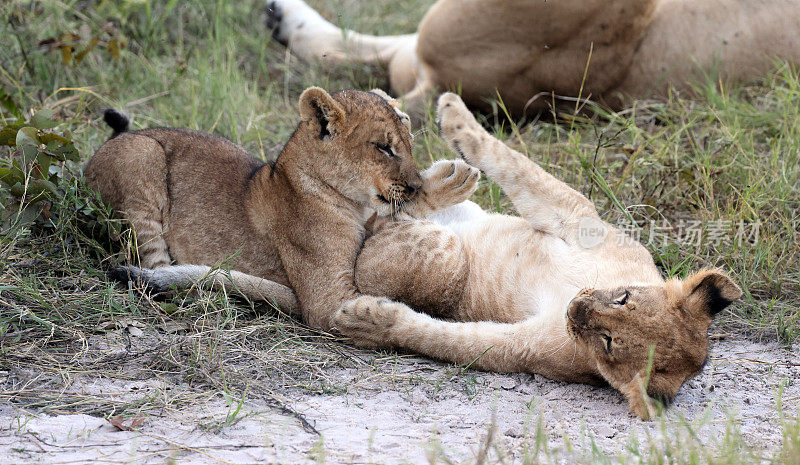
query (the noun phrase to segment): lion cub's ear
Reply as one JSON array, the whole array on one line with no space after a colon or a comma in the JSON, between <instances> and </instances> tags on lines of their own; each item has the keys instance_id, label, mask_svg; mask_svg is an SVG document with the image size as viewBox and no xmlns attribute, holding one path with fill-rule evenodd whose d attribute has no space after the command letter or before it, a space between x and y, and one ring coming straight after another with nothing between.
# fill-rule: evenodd
<instances>
[{"instance_id":1,"label":"lion cub's ear","mask_svg":"<svg viewBox=\"0 0 800 465\"><path fill-rule=\"evenodd\" d=\"M300 115L303 121L306 122L319 133L319 139L324 140L333 136L338 132L338 127L343 124L345 116L345 112L341 105L323 89L318 87L310 87L301 94L299 101L299 105Z\"/></svg>"},{"instance_id":2,"label":"lion cub's ear","mask_svg":"<svg viewBox=\"0 0 800 465\"><path fill-rule=\"evenodd\" d=\"M742 296L742 290L725 274L715 270L701 270L683 281L684 296L683 301L684 308L696 311L704 312L712 317L727 307L734 301Z\"/></svg>"}]
</instances>

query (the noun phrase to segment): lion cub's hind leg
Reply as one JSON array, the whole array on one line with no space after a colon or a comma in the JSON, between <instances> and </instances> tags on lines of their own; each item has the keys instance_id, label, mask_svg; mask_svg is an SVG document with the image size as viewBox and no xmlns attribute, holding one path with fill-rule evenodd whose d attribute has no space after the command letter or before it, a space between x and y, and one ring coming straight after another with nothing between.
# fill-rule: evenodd
<instances>
[{"instance_id":1,"label":"lion cub's hind leg","mask_svg":"<svg viewBox=\"0 0 800 465\"><path fill-rule=\"evenodd\" d=\"M129 222L135 234L135 243L141 266L145 268L155 268L169 265L171 261L164 235L166 230L165 223L169 209L166 174L166 155L161 145L151 137L130 133L124 133L104 143L90 161L84 172L87 182Z\"/></svg>"},{"instance_id":2,"label":"lion cub's hind leg","mask_svg":"<svg viewBox=\"0 0 800 465\"><path fill-rule=\"evenodd\" d=\"M458 319L458 307L467 282L469 265L464 247L460 238L447 229L426 221L409 221L389 224L366 241L356 264L355 281L361 293L388 297L405 303L418 310L440 317Z\"/></svg>"}]
</instances>

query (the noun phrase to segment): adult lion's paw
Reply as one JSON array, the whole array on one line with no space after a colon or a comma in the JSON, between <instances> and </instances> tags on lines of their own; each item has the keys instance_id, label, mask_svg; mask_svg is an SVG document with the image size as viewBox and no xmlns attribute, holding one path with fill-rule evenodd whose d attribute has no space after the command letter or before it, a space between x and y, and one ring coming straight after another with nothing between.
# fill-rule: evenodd
<instances>
[{"instance_id":1,"label":"adult lion's paw","mask_svg":"<svg viewBox=\"0 0 800 465\"><path fill-rule=\"evenodd\" d=\"M314 16L306 11L312 9L301 0L271 0L267 2L266 12L267 14L266 25L267 29L271 30L274 38L283 45L288 46L291 39L296 30L302 25L302 18L305 16Z\"/></svg>"},{"instance_id":2,"label":"adult lion's paw","mask_svg":"<svg viewBox=\"0 0 800 465\"><path fill-rule=\"evenodd\" d=\"M342 334L351 338L355 345L368 348L391 347L391 332L400 316L408 307L384 297L366 296L362 296L344 302L333 316L331 321L333 328Z\"/></svg>"},{"instance_id":3,"label":"adult lion's paw","mask_svg":"<svg viewBox=\"0 0 800 465\"><path fill-rule=\"evenodd\" d=\"M268 0L266 7L266 28L271 30L274 38L278 42L291 48L293 52L298 54L304 59L318 59L323 58L320 48L314 46L313 37L320 34L329 34L340 35L341 33L337 27L327 21L317 12L302 0Z\"/></svg>"},{"instance_id":4,"label":"adult lion's paw","mask_svg":"<svg viewBox=\"0 0 800 465\"><path fill-rule=\"evenodd\" d=\"M437 119L442 137L446 140L450 148L469 164L481 168L482 156L484 151L482 146L491 138L477 121L458 95L451 93L444 93L438 98Z\"/></svg>"},{"instance_id":5,"label":"adult lion's paw","mask_svg":"<svg viewBox=\"0 0 800 465\"><path fill-rule=\"evenodd\" d=\"M477 188L481 171L460 160L442 160L436 162L421 174L423 181L423 194L427 202L437 210L448 208L467 200Z\"/></svg>"}]
</instances>

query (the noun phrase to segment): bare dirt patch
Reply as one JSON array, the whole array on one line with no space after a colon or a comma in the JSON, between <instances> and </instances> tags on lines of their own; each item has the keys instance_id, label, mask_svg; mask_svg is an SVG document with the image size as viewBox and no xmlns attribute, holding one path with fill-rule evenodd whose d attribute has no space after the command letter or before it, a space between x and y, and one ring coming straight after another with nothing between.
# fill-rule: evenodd
<instances>
[{"instance_id":1,"label":"bare dirt patch","mask_svg":"<svg viewBox=\"0 0 800 465\"><path fill-rule=\"evenodd\" d=\"M171 458L181 463L420 463L475 462L483 452L489 434L488 464L503 457L512 463L533 451L579 455L594 445L612 457L635 445L687 431L711 447L725 434L733 417L746 444L769 453L780 449L782 440L778 407L795 416L800 398L800 357L797 350L788 350L775 343L758 343L732 337L713 343L711 359L702 374L684 386L664 418L655 422L643 422L630 415L623 397L610 388L555 382L537 375L480 373L416 357L354 352L347 357L350 362L326 369L331 389L284 388L265 397L252 393L240 398L193 388L190 384L164 378L133 380L111 376L75 375L27 390L32 374L14 371L0 373L4 397L12 401L0 406L0 463L128 463L163 463ZM140 423L125 432L105 418L125 404L125 414L118 417L124 430L133 422ZM45 413L48 400L64 410ZM135 403L151 406L136 414ZM90 413L70 413L69 398L75 398L71 409ZM146 338L130 338L145 345ZM275 409L276 401L288 409Z\"/></svg>"}]
</instances>

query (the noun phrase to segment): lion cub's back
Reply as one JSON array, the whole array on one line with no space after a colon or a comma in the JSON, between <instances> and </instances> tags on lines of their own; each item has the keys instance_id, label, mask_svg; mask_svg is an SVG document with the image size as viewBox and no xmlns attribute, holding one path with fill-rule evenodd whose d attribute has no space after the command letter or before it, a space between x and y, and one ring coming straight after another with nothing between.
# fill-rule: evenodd
<instances>
[{"instance_id":1,"label":"lion cub's back","mask_svg":"<svg viewBox=\"0 0 800 465\"><path fill-rule=\"evenodd\" d=\"M248 180L262 164L248 155L243 149L229 141L210 134L185 129L171 128L154 128L124 133L104 143L89 162L84 172L87 182L102 194L104 199L118 209L123 209L135 201L155 201L165 214L183 209L185 213L202 210L209 207L217 213L241 209L241 199Z\"/></svg>"},{"instance_id":2,"label":"lion cub's back","mask_svg":"<svg viewBox=\"0 0 800 465\"><path fill-rule=\"evenodd\" d=\"M283 270L273 245L253 231L246 213L245 199L248 182L264 164L253 158L239 146L225 139L209 134L185 129L167 128L153 128L122 134L104 143L84 170L87 181L109 203L127 216L145 209L151 209L152 220L162 222L171 259L180 264L218 265L238 252L234 267L241 271L281 280Z\"/></svg>"},{"instance_id":3,"label":"lion cub's back","mask_svg":"<svg viewBox=\"0 0 800 465\"><path fill-rule=\"evenodd\" d=\"M258 236L251 226L246 210L247 183L264 164L256 160L239 146L227 140L210 134L182 129L166 129L156 128L139 132L156 140L163 146L166 157L166 181L169 199L169 213L166 219L167 228L166 237L171 257L179 263L217 265L238 254L229 264L235 264L235 269L248 273L272 277L278 267L277 253L269 242Z\"/></svg>"}]
</instances>

